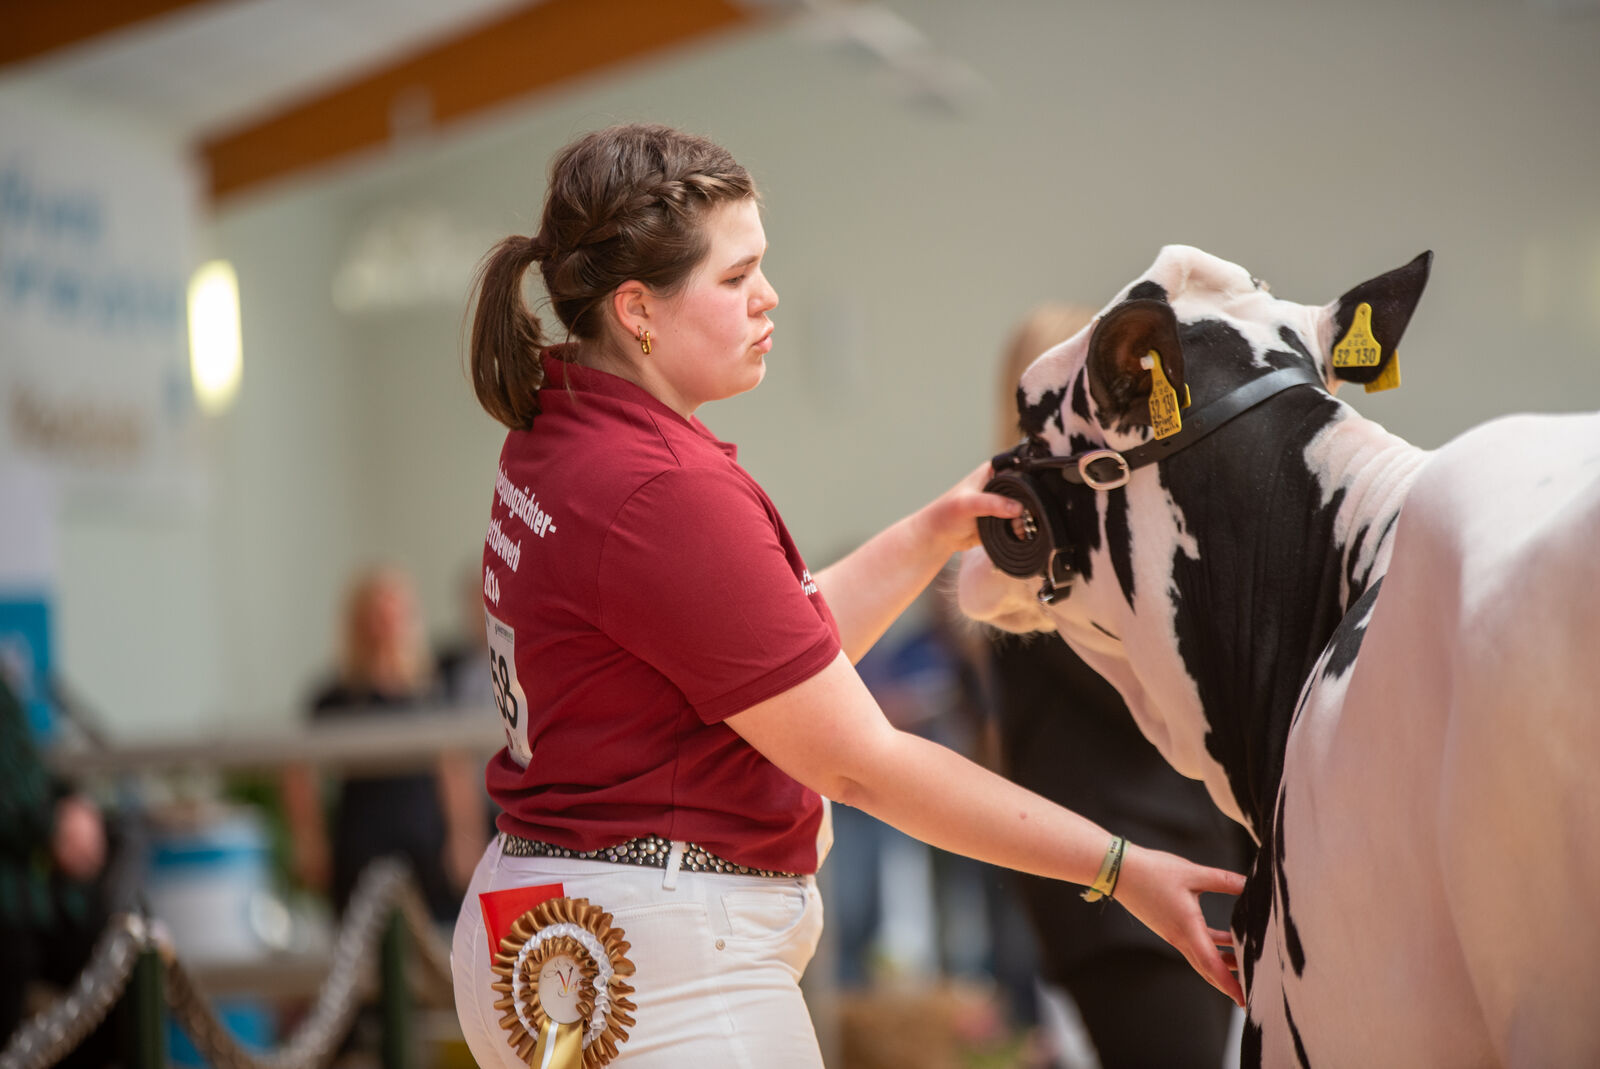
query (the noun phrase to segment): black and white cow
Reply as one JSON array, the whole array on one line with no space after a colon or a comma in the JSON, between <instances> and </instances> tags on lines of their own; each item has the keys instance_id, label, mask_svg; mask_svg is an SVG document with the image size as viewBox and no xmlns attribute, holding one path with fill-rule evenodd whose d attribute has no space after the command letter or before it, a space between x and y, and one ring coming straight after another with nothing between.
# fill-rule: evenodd
<instances>
[{"instance_id":1,"label":"black and white cow","mask_svg":"<svg viewBox=\"0 0 1600 1069\"><path fill-rule=\"evenodd\" d=\"M985 538L1011 575L978 548L964 560L959 593L967 614L1011 631L1055 629L1120 691L1144 732L1179 771L1204 781L1218 805L1252 831L1261 848L1233 920L1248 999L1244 1062L1274 1066L1600 1066L1600 415L1505 417L1429 453L1410 446L1332 396L1339 381L1395 381L1396 345L1427 279L1429 256L1363 284L1324 308L1278 300L1244 269L1192 248L1171 246L1083 332L1042 355L1025 373L1017 396L1031 444L1008 462L1038 521L990 528Z\"/></svg>"}]
</instances>

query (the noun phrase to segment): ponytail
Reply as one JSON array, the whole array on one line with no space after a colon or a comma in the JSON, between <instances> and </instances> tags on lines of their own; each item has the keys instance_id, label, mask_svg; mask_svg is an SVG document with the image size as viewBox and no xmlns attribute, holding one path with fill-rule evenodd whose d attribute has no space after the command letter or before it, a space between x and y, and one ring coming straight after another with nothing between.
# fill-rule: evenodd
<instances>
[{"instance_id":1,"label":"ponytail","mask_svg":"<svg viewBox=\"0 0 1600 1069\"><path fill-rule=\"evenodd\" d=\"M482 407L499 422L514 430L529 430L539 409L538 392L544 381L542 349L545 344L538 319L529 310L522 294L522 276L543 251L536 239L513 235L498 244L480 266L475 285L478 295L471 336L470 369L476 395Z\"/></svg>"}]
</instances>

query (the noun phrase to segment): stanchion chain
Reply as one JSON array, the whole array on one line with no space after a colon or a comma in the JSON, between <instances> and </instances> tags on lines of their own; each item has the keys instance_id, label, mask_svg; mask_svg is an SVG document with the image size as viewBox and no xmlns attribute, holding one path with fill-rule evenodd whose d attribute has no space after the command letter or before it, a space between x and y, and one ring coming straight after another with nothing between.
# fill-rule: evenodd
<instances>
[{"instance_id":1,"label":"stanchion chain","mask_svg":"<svg viewBox=\"0 0 1600 1069\"><path fill-rule=\"evenodd\" d=\"M216 1069L312 1069L329 1064L358 1010L361 979L370 971L389 911L399 909L417 949L425 987L432 987L449 1005L451 987L448 949L438 935L404 863L382 858L362 871L334 945L331 967L318 992L314 1006L283 1048L259 1055L242 1047L195 985L164 933L153 931L139 915L118 914L103 933L88 964L62 999L21 1026L0 1055L0 1069L47 1069L73 1049L106 1017L126 986L140 953L148 946L158 946L165 964L167 998L175 1017L200 1054Z\"/></svg>"},{"instance_id":2,"label":"stanchion chain","mask_svg":"<svg viewBox=\"0 0 1600 1069\"><path fill-rule=\"evenodd\" d=\"M56 1064L106 1018L125 988L142 950L148 945L149 934L143 918L129 913L114 916L98 939L88 962L64 996L23 1024L0 1053L0 1069L45 1069Z\"/></svg>"},{"instance_id":3,"label":"stanchion chain","mask_svg":"<svg viewBox=\"0 0 1600 1069\"><path fill-rule=\"evenodd\" d=\"M396 904L405 923L421 967L418 979L424 992L432 996L433 1001L444 1007L454 1008L454 992L450 961L450 947L441 937L430 913L414 881L407 878L400 886Z\"/></svg>"},{"instance_id":4,"label":"stanchion chain","mask_svg":"<svg viewBox=\"0 0 1600 1069\"><path fill-rule=\"evenodd\" d=\"M383 926L399 892L410 884L408 871L401 862L383 858L365 867L353 893L334 946L330 971L318 992L314 1006L286 1044L276 1051L259 1055L246 1050L219 1019L180 964L175 961L168 967L168 996L177 1019L201 1055L218 1069L308 1069L328 1064L349 1029L359 1005L359 983L371 967Z\"/></svg>"}]
</instances>

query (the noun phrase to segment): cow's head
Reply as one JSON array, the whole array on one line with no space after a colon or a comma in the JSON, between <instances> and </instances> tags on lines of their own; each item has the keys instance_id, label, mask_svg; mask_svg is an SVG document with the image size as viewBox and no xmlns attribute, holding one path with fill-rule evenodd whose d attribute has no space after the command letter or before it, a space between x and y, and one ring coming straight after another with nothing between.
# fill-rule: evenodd
<instances>
[{"instance_id":1,"label":"cow's head","mask_svg":"<svg viewBox=\"0 0 1600 1069\"><path fill-rule=\"evenodd\" d=\"M1022 579L1000 573L982 549L970 551L960 576L961 605L968 615L1010 631L1055 629L1122 693L1143 730L1179 771L1205 779L1222 808L1239 817L1237 776L1230 787L1221 767L1232 755L1211 736L1203 675L1229 654L1194 636L1200 627L1275 627L1273 617L1257 615L1250 603L1261 580L1239 543L1254 536L1248 515L1276 504L1263 498L1291 492L1314 502L1321 476L1301 453L1318 430L1350 412L1330 396L1344 380L1380 387L1398 374L1394 351L1426 280L1431 254L1363 284L1327 306L1307 306L1276 298L1245 269L1196 249L1169 245L1146 273L1123 290L1087 328L1041 355L1023 375L1016 399L1033 454L1061 458L1110 450L1119 457L1142 453L1152 461L1126 473L1116 460L1093 462L1070 481L1049 467L1033 473L1046 498L1044 522L1010 528L1019 546L1053 532L1055 555L1041 575ZM1277 372L1276 383L1302 385L1258 403L1190 445L1174 428L1185 419L1199 427ZM1284 499L1289 526L1310 505Z\"/></svg>"}]
</instances>

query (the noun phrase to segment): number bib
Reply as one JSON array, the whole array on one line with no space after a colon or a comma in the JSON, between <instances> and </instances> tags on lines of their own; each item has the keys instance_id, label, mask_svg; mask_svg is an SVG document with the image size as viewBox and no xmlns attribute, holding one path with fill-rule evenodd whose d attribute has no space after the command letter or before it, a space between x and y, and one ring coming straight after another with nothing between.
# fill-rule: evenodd
<instances>
[{"instance_id":1,"label":"number bib","mask_svg":"<svg viewBox=\"0 0 1600 1069\"><path fill-rule=\"evenodd\" d=\"M502 719L506 737L508 754L522 767L527 767L531 760L531 748L527 742L526 698L517 678L515 656L515 636L513 628L485 610L492 688L495 702Z\"/></svg>"}]
</instances>

